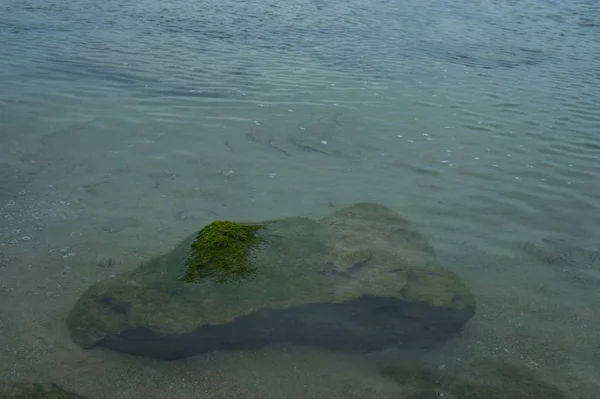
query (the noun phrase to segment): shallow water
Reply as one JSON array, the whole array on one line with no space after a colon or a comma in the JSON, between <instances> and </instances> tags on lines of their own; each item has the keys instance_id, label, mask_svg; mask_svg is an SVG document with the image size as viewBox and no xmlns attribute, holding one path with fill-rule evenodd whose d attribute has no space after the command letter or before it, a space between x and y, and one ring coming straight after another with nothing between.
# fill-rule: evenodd
<instances>
[{"instance_id":1,"label":"shallow water","mask_svg":"<svg viewBox=\"0 0 600 399\"><path fill-rule=\"evenodd\" d=\"M81 354L69 344L60 321L84 289L98 279L133 268L139 261L166 251L191 232L215 218L255 220L294 215L319 217L356 200L384 203L412 221L431 240L441 260L471 284L481 307L473 326L455 347L489 353L508 343L515 359L534 363L549 376L576 378L580 387L600 381L594 356L600 346L592 304L599 299L600 145L600 5L593 1L406 1L189 2L55 1L4 1L0 5L0 282L1 339L2 377L58 379L98 397L111 397L115 392L72 377ZM306 384L330 386L310 393L315 398L350 395L330 381L309 377L313 362L293 377L282 372L276 384L259 373L237 387L248 395L257 384L281 390L272 397L295 397L286 387ZM154 378L138 371L142 365L108 354L101 367L86 364L87 377L108 387L118 385L107 370L125 362L140 381ZM268 351L253 360L259 369L283 359ZM206 397L235 397L217 382ZM151 397L145 381L137 390L127 387L129 397ZM146 365L148 373L178 374L164 365ZM224 369L239 361L217 353ZM116 259L110 268L101 265L108 256ZM350 364L331 355L333 364ZM55 362L68 365L47 371ZM301 361L286 354L289 363Z\"/></svg>"}]
</instances>

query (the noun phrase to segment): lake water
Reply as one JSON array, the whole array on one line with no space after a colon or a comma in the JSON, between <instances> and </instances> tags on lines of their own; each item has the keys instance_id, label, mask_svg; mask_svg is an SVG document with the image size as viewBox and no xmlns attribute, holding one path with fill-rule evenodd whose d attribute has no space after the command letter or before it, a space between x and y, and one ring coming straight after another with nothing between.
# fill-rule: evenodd
<instances>
[{"instance_id":1,"label":"lake water","mask_svg":"<svg viewBox=\"0 0 600 399\"><path fill-rule=\"evenodd\" d=\"M307 348L278 347L244 353L218 353L178 363L163 363L100 351L84 352L70 343L63 319L83 291L96 281L135 267L140 262L165 252L191 232L214 219L261 220L295 215L319 217L352 202L371 201L387 205L414 223L431 242L443 264L460 275L470 286L478 300L478 313L455 343L422 357L448 368L475 356L504 356L535 369L575 398L593 398L600 388L600 319L595 314L600 297L600 5L595 1L548 1L337 0L165 2L3 0L0 4L0 369L0 380L52 380L97 398L201 397L214 398L393 398L397 391L368 365L399 355L392 351L365 358Z\"/></svg>"}]
</instances>

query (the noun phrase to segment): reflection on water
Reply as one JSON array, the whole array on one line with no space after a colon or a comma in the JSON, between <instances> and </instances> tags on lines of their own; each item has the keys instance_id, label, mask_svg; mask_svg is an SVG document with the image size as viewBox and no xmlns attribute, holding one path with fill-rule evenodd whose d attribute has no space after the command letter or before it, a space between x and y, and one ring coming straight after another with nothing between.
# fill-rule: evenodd
<instances>
[{"instance_id":1,"label":"reflection on water","mask_svg":"<svg viewBox=\"0 0 600 399\"><path fill-rule=\"evenodd\" d=\"M398 398L410 389L379 372L386 367L399 367L398 358L411 359L464 380L464 373L478 381L486 377L469 364L494 359L533 371L541 380L555 382L567 397L593 397L598 388L598 322L593 305L600 300L599 222L600 100L600 7L593 1L386 1L203 2L109 1L95 3L28 0L0 3L0 355L0 381L48 380L94 397L194 397L200 388L206 397ZM357 356L294 346L277 346L254 351L221 351L179 362L154 362L102 351L82 351L70 341L64 320L80 295L96 282L130 270L146 260L169 251L186 236L215 219L264 220L290 216L321 217L354 202L382 203L410 220L433 245L442 264L465 279L477 299L477 314L457 338L431 351L392 350ZM450 389L447 380L434 389Z\"/></svg>"}]
</instances>

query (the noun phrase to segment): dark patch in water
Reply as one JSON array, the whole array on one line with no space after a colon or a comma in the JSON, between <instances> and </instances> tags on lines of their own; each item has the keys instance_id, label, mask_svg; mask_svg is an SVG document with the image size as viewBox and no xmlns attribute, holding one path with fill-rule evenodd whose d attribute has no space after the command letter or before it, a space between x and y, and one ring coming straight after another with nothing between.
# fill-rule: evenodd
<instances>
[{"instance_id":1,"label":"dark patch in water","mask_svg":"<svg viewBox=\"0 0 600 399\"><path fill-rule=\"evenodd\" d=\"M525 66L533 66L538 65L547 59L540 50L536 50L523 48L511 49L497 49L480 45L472 46L466 51L446 52L436 55L436 58L443 57L449 62L473 68L492 69L507 69Z\"/></svg>"}]
</instances>

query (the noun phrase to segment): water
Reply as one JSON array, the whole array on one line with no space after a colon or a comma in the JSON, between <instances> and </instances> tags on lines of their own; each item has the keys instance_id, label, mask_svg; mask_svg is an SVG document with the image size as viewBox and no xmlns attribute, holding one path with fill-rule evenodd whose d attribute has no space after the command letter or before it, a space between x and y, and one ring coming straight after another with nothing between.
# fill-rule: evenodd
<instances>
[{"instance_id":1,"label":"water","mask_svg":"<svg viewBox=\"0 0 600 399\"><path fill-rule=\"evenodd\" d=\"M42 1L2 1L0 11L0 281L2 299L0 327L2 378L37 378L57 380L98 397L154 397L186 397L196 382L182 375L182 367L213 369L206 397L252 397L350 397L368 397L366 385L349 388L340 380L376 378L354 360L287 348L242 355L221 353L185 366L169 366L106 354L83 354L69 342L61 320L85 287L171 248L187 234L215 218L258 220L292 215L321 216L342 205L358 201L373 201L388 205L412 221L430 239L443 263L467 280L478 299L478 316L454 349L443 349L437 360L445 364L458 353L508 354L565 385L576 385L581 398L597 389L598 322L592 304L599 300L600 144L600 5L594 1L384 1L200 2ZM225 372L236 365L264 370L238 380ZM317 371L322 364L341 370L335 380L325 380ZM109 268L96 265L108 256L115 259ZM302 388L304 383L315 387L309 396ZM134 383L119 382L125 372ZM376 389L381 398L391 388Z\"/></svg>"}]
</instances>

